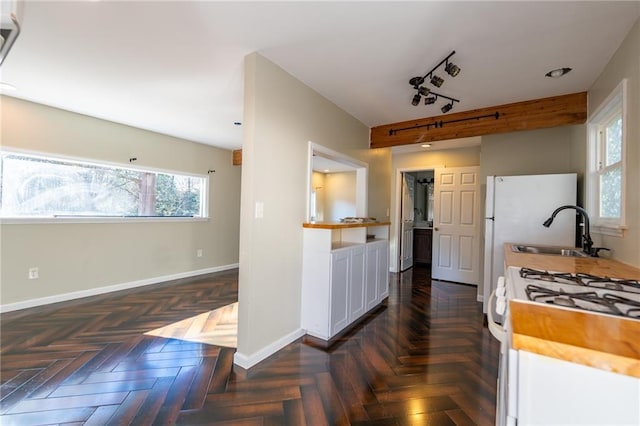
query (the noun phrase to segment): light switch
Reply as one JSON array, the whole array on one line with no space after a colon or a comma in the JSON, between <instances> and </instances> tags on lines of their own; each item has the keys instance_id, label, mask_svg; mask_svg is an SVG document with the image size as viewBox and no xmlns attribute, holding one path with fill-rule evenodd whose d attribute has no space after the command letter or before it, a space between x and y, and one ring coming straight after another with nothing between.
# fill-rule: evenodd
<instances>
[{"instance_id":1,"label":"light switch","mask_svg":"<svg viewBox=\"0 0 640 426\"><path fill-rule=\"evenodd\" d=\"M264 203L262 202L256 202L255 207L255 218L258 219L263 218L264 212Z\"/></svg>"}]
</instances>

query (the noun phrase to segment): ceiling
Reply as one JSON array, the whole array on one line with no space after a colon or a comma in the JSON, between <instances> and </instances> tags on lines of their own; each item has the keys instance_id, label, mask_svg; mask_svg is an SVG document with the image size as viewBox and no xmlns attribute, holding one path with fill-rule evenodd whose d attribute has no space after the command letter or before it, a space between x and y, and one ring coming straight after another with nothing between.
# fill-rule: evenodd
<instances>
[{"instance_id":1,"label":"ceiling","mask_svg":"<svg viewBox=\"0 0 640 426\"><path fill-rule=\"evenodd\" d=\"M455 79L449 77L437 92L459 99L452 112L584 91L594 82L640 14L640 1L500 2L318 2L106 1L30 1L23 3L22 32L0 70L0 80L18 87L7 95L232 150L242 146L242 127L233 124L243 120L243 56L257 51L370 127L441 114L440 104L411 106L414 91L408 82L411 77L424 75L454 49L457 53L450 59L463 70ZM559 79L543 77L548 70L570 66L574 71Z\"/></svg>"}]
</instances>

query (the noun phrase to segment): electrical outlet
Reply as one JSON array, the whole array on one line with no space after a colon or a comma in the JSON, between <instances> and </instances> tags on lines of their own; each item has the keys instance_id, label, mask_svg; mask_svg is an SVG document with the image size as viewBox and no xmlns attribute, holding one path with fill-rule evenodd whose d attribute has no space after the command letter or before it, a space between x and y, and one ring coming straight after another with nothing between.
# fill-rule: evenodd
<instances>
[{"instance_id":1,"label":"electrical outlet","mask_svg":"<svg viewBox=\"0 0 640 426\"><path fill-rule=\"evenodd\" d=\"M33 267L28 269L28 278L31 279L38 279L39 277L39 268L37 267Z\"/></svg>"},{"instance_id":2,"label":"electrical outlet","mask_svg":"<svg viewBox=\"0 0 640 426\"><path fill-rule=\"evenodd\" d=\"M199 258L203 256L203 249L197 249L197 257L199 257Z\"/></svg>"}]
</instances>

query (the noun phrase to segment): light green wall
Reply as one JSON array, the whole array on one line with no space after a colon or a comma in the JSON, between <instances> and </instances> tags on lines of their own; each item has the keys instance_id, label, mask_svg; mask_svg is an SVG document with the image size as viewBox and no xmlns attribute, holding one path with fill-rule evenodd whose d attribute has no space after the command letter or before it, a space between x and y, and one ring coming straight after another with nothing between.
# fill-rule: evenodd
<instances>
[{"instance_id":1,"label":"light green wall","mask_svg":"<svg viewBox=\"0 0 640 426\"><path fill-rule=\"evenodd\" d=\"M238 261L239 237L240 168L230 165L232 152L9 97L1 97L2 119L2 146L11 148L129 165L129 157L138 157L136 165L169 170L206 174L208 169L216 169L210 176L209 207L210 220L202 222L163 222L23 224L0 224L1 250L1 293L3 305L75 292L92 291L98 288L235 265ZM39 280L27 280L27 268L38 266L40 274ZM196 249L203 249L203 257L196 258Z\"/></svg>"},{"instance_id":2,"label":"light green wall","mask_svg":"<svg viewBox=\"0 0 640 426\"><path fill-rule=\"evenodd\" d=\"M576 173L583 174L585 165L584 131L585 125L578 125L492 135L482 136L480 160L482 179L486 183L486 176L497 175L520 175L566 173Z\"/></svg>"},{"instance_id":3,"label":"light green wall","mask_svg":"<svg viewBox=\"0 0 640 426\"><path fill-rule=\"evenodd\" d=\"M385 219L389 201L390 150L369 150L369 128L257 53L245 58L245 84L242 194L241 207L238 350L236 360L252 360L273 352L275 347L300 332L301 281L302 275L302 224L305 220L308 183L308 141L313 142L365 162L369 164L368 214ZM264 203L264 218L255 219L254 214L256 202Z\"/></svg>"},{"instance_id":4,"label":"light green wall","mask_svg":"<svg viewBox=\"0 0 640 426\"><path fill-rule=\"evenodd\" d=\"M626 216L628 228L622 238L602 235L596 235L596 244L611 248L613 257L625 263L635 266L640 268L640 20L638 20L599 77L589 90L588 101L590 118L605 99L624 78L628 79L627 107L626 170Z\"/></svg>"}]
</instances>

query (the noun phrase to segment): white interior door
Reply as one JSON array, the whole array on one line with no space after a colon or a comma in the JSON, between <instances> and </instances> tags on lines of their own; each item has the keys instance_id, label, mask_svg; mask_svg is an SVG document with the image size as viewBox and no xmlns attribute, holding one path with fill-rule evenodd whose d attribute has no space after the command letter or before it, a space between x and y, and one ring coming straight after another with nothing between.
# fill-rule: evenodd
<instances>
[{"instance_id":1,"label":"white interior door","mask_svg":"<svg viewBox=\"0 0 640 426\"><path fill-rule=\"evenodd\" d=\"M401 213L402 222L401 220L400 270L403 271L413 266L413 246L414 210L414 199L415 177L407 173L403 173L402 188Z\"/></svg>"},{"instance_id":2,"label":"white interior door","mask_svg":"<svg viewBox=\"0 0 640 426\"><path fill-rule=\"evenodd\" d=\"M480 270L479 266L480 250L479 198L480 194L479 167L464 167L462 168L439 168L435 170L433 247L432 270L432 278L469 284L478 285L480 281Z\"/></svg>"}]
</instances>

